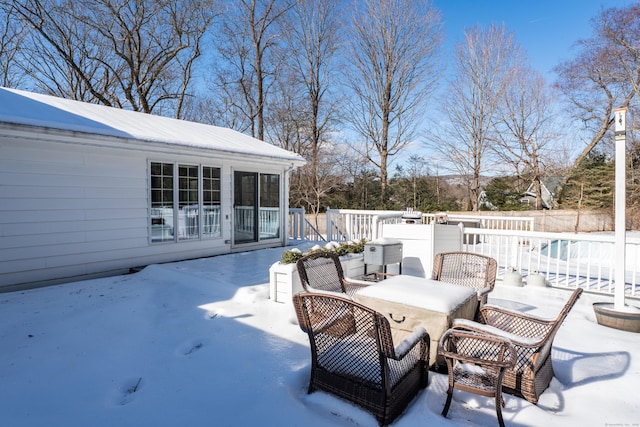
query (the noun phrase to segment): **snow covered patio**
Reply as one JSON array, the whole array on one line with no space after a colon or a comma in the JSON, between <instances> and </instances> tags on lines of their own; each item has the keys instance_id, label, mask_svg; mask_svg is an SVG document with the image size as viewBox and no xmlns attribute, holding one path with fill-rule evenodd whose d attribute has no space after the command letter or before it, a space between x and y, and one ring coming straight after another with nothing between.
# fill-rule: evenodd
<instances>
[{"instance_id":1,"label":"snow covered patio","mask_svg":"<svg viewBox=\"0 0 640 427\"><path fill-rule=\"evenodd\" d=\"M81 426L377 426L374 416L359 408L320 391L307 396L310 356L307 337L297 326L291 305L269 301L269 267L280 258L284 248L274 248L146 267L139 273L0 295L0 425L18 427L50 425ZM612 298L584 293L556 336L552 355L556 375L536 406L507 394L503 413L507 426L640 426L640 401L637 397L640 380L640 342L639 335L597 325L591 303ZM393 425L400 426L497 426L493 399L457 392L446 420L440 415L446 396L447 376L431 372L428 386ZM554 316L569 296L568 290L503 286L499 281L489 301L545 316Z\"/></svg>"}]
</instances>

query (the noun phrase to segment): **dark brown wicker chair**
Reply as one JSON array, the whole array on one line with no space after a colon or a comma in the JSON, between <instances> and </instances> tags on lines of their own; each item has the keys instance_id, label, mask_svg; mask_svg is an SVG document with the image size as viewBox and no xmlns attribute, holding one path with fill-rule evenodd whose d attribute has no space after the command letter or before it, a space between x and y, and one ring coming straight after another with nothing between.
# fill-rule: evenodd
<instances>
[{"instance_id":1,"label":"dark brown wicker chair","mask_svg":"<svg viewBox=\"0 0 640 427\"><path fill-rule=\"evenodd\" d=\"M465 286L475 289L478 294L479 307L486 304L489 292L493 290L495 284L497 268L497 261L493 258L486 256L469 252L443 252L436 255L434 261L432 272L432 279Z\"/></svg>"},{"instance_id":2,"label":"dark brown wicker chair","mask_svg":"<svg viewBox=\"0 0 640 427\"><path fill-rule=\"evenodd\" d=\"M389 424L402 412L420 390L426 387L428 382L429 336L423 328L419 328L395 348L393 343L389 324L385 317L368 308L343 297L317 293L300 293L293 296L293 303L300 326L309 336L312 359L310 381L308 391L324 390L355 403L373 414L381 425Z\"/></svg>"},{"instance_id":3,"label":"dark brown wicker chair","mask_svg":"<svg viewBox=\"0 0 640 427\"><path fill-rule=\"evenodd\" d=\"M515 368L506 372L503 382L503 391L522 397L532 403L536 404L541 394L548 386L554 375L552 364L551 351L555 335L571 309L584 290L576 288L558 315L555 319L544 319L532 316L528 316L523 313L488 304L482 307L481 311L485 324L475 322L463 319L456 319L453 327L479 333L502 337L510 340L517 352L517 362Z\"/></svg>"},{"instance_id":4,"label":"dark brown wicker chair","mask_svg":"<svg viewBox=\"0 0 640 427\"><path fill-rule=\"evenodd\" d=\"M297 270L300 277L301 283L305 291L310 292L320 291L321 292L334 292L346 294L350 297L360 288L368 285L365 283L360 283L345 278L339 258L337 254L326 252L313 252L298 260L296 264Z\"/></svg>"},{"instance_id":5,"label":"dark brown wicker chair","mask_svg":"<svg viewBox=\"0 0 640 427\"><path fill-rule=\"evenodd\" d=\"M516 352L508 340L501 338L452 328L445 332L439 343L438 354L443 356L447 364L449 381L448 385L447 398L442 414L445 418L450 408L454 389L465 391L489 397L495 397L495 403L497 416L500 426L504 427L502 412L504 401L502 397L502 382L506 370L513 367L516 362Z\"/></svg>"}]
</instances>

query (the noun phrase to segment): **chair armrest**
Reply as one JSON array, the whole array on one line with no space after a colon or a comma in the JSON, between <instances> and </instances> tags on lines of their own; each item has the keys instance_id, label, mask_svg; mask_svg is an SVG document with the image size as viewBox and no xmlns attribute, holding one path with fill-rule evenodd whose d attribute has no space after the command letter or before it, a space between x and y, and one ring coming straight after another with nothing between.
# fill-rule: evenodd
<instances>
[{"instance_id":1,"label":"chair armrest","mask_svg":"<svg viewBox=\"0 0 640 427\"><path fill-rule=\"evenodd\" d=\"M520 312L491 304L485 304L480 310L483 319L486 324L516 334L514 335L531 337L546 336L552 330L556 320L542 318L534 315L524 314Z\"/></svg>"},{"instance_id":2,"label":"chair armrest","mask_svg":"<svg viewBox=\"0 0 640 427\"><path fill-rule=\"evenodd\" d=\"M489 367L500 368L513 368L516 364L516 352L512 343L508 338L460 328L451 328L443 334L439 342L438 349L438 353L446 358L453 359L466 364L480 365L485 369ZM452 345L447 341L451 339L459 340L460 343L464 341L464 345Z\"/></svg>"},{"instance_id":3,"label":"chair armrest","mask_svg":"<svg viewBox=\"0 0 640 427\"><path fill-rule=\"evenodd\" d=\"M309 292L320 295L335 296L348 299L353 300L352 296L348 294L345 294L341 292L331 291L318 289L311 287L309 287Z\"/></svg>"},{"instance_id":4,"label":"chair armrest","mask_svg":"<svg viewBox=\"0 0 640 427\"><path fill-rule=\"evenodd\" d=\"M347 294L351 297L359 290L363 288L371 285L371 282L348 278L342 279Z\"/></svg>"},{"instance_id":5,"label":"chair armrest","mask_svg":"<svg viewBox=\"0 0 640 427\"><path fill-rule=\"evenodd\" d=\"M353 278L346 278L346 277L342 280L344 280L345 285L350 285L354 286L363 287L372 285L372 282Z\"/></svg>"},{"instance_id":6,"label":"chair armrest","mask_svg":"<svg viewBox=\"0 0 640 427\"><path fill-rule=\"evenodd\" d=\"M492 288L488 286L486 287L481 289L477 291L478 298L488 294L492 291Z\"/></svg>"},{"instance_id":7,"label":"chair armrest","mask_svg":"<svg viewBox=\"0 0 640 427\"><path fill-rule=\"evenodd\" d=\"M430 353L428 348L430 341L429 335L423 327L417 327L414 331L395 347L395 354L391 358L395 360L402 360L421 340L425 342L427 346L426 354Z\"/></svg>"},{"instance_id":8,"label":"chair armrest","mask_svg":"<svg viewBox=\"0 0 640 427\"><path fill-rule=\"evenodd\" d=\"M526 314L526 315L519 311L496 305L492 304L486 304L482 310L489 312L497 312L509 316L523 318L543 323L546 322L553 322L554 319L545 318L538 316L530 314Z\"/></svg>"},{"instance_id":9,"label":"chair armrest","mask_svg":"<svg viewBox=\"0 0 640 427\"><path fill-rule=\"evenodd\" d=\"M534 337L525 337L511 333L490 325L483 324L467 319L454 319L452 328L475 332L479 334L484 334L489 335L507 340L513 344L521 347L532 348L537 348L544 344L546 339L546 335Z\"/></svg>"}]
</instances>

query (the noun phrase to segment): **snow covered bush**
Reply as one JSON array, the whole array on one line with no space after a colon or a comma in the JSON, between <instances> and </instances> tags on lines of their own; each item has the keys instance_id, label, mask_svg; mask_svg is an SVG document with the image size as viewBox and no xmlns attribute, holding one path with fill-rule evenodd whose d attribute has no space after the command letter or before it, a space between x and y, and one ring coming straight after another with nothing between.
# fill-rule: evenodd
<instances>
[{"instance_id":1,"label":"snow covered bush","mask_svg":"<svg viewBox=\"0 0 640 427\"><path fill-rule=\"evenodd\" d=\"M297 248L286 250L282 253L281 263L286 264L294 263L307 254L322 251L338 254L336 255L341 256L351 253L361 253L364 251L364 247L367 240L363 239L359 241L340 242L342 243L336 242L335 241L329 242L323 246L316 245L311 248L308 252L304 253Z\"/></svg>"}]
</instances>

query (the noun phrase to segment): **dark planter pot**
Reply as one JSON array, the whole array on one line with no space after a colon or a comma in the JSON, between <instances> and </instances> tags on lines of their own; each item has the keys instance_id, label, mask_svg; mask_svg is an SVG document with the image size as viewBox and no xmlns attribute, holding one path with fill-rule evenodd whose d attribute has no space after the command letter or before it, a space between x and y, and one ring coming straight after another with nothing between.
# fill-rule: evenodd
<instances>
[{"instance_id":1,"label":"dark planter pot","mask_svg":"<svg viewBox=\"0 0 640 427\"><path fill-rule=\"evenodd\" d=\"M607 303L602 302L598 303L594 303L593 307L598 324L617 329L630 332L640 332L640 308L633 306L625 305L624 310L614 310L614 303Z\"/></svg>"}]
</instances>

